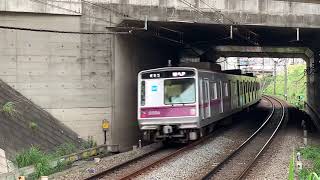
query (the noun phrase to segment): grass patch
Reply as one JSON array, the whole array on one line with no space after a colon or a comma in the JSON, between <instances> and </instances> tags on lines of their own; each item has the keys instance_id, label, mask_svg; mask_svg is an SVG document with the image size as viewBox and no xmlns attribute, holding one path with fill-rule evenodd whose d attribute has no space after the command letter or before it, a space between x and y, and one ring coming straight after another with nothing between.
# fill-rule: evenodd
<instances>
[{"instance_id":1,"label":"grass patch","mask_svg":"<svg viewBox=\"0 0 320 180\"><path fill-rule=\"evenodd\" d=\"M97 147L97 143L94 139L93 136L88 136L87 141L83 142L81 145L83 149L89 149L90 148Z\"/></svg>"},{"instance_id":2,"label":"grass patch","mask_svg":"<svg viewBox=\"0 0 320 180\"><path fill-rule=\"evenodd\" d=\"M2 106L1 111L10 116L13 116L17 113L15 104L12 102L8 102L6 103Z\"/></svg>"},{"instance_id":3,"label":"grass patch","mask_svg":"<svg viewBox=\"0 0 320 180\"><path fill-rule=\"evenodd\" d=\"M17 165L19 168L24 167L35 164L44 156L44 153L37 147L32 146L30 149L23 151L16 156L15 161Z\"/></svg>"},{"instance_id":4,"label":"grass patch","mask_svg":"<svg viewBox=\"0 0 320 180\"><path fill-rule=\"evenodd\" d=\"M38 129L38 124L37 123L32 121L33 122L29 122L29 128L33 130L34 131Z\"/></svg>"},{"instance_id":5,"label":"grass patch","mask_svg":"<svg viewBox=\"0 0 320 180\"><path fill-rule=\"evenodd\" d=\"M16 155L15 160L15 164L20 168L32 165L34 165L35 169L35 172L31 175L28 177L31 179L37 179L41 176L45 176L64 170L65 168L68 164L65 162L57 162L57 164L54 168L51 163L59 157L70 154L74 153L78 150L77 149L75 145L71 143L64 143L66 144L62 144L56 148L54 152L50 153L47 153L40 150L40 148L33 146L28 149L23 151Z\"/></svg>"},{"instance_id":6,"label":"grass patch","mask_svg":"<svg viewBox=\"0 0 320 180\"><path fill-rule=\"evenodd\" d=\"M19 168L20 168L28 166L33 165L35 166L35 171L33 175L32 174L31 179L36 179L40 177L41 176L47 175L51 173L52 169L50 165L50 161L53 159L51 155L44 152L39 149L38 147L33 146L27 150L23 151L16 156L15 161L15 162Z\"/></svg>"},{"instance_id":7,"label":"grass patch","mask_svg":"<svg viewBox=\"0 0 320 180\"><path fill-rule=\"evenodd\" d=\"M65 143L61 145L56 148L55 151L54 155L55 157L59 157L71 154L77 151L77 147L74 144L70 143Z\"/></svg>"},{"instance_id":8,"label":"grass patch","mask_svg":"<svg viewBox=\"0 0 320 180\"><path fill-rule=\"evenodd\" d=\"M307 168L303 168L299 173L299 178L302 179L310 179L308 178L312 175L320 174L320 146L308 146L305 148L300 150L302 157L303 158L311 161L313 165L313 167L308 169Z\"/></svg>"},{"instance_id":9,"label":"grass patch","mask_svg":"<svg viewBox=\"0 0 320 180\"><path fill-rule=\"evenodd\" d=\"M40 176L47 176L54 173L64 170L69 165L71 165L64 161L60 162L59 157L75 153L79 150L78 149L75 144L69 143L65 143L55 148L53 152L49 153L44 152L40 150L40 148L33 146L28 149L23 151L16 155L15 160L15 164L20 168L32 165L34 165L35 169L35 171L31 176L30 174L29 179L39 179ZM89 148L96 147L97 145L92 136L90 136L87 141L82 144L82 148L88 149ZM57 162L56 166L53 165L53 162ZM29 123L29 127L31 128L31 126ZM38 127L36 126L35 130Z\"/></svg>"},{"instance_id":10,"label":"grass patch","mask_svg":"<svg viewBox=\"0 0 320 180\"><path fill-rule=\"evenodd\" d=\"M290 161L289 168L289 172L288 179L290 180L294 180L295 165L294 161L295 159L294 153L293 151L292 157Z\"/></svg>"}]
</instances>

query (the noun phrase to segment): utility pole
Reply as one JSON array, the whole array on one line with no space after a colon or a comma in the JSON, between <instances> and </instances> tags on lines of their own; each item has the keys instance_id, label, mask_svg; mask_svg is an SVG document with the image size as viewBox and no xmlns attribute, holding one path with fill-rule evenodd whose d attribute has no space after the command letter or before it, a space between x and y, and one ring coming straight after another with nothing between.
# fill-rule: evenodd
<instances>
[{"instance_id":1,"label":"utility pole","mask_svg":"<svg viewBox=\"0 0 320 180\"><path fill-rule=\"evenodd\" d=\"M274 85L273 94L276 95L276 83L277 69L276 71L277 65L277 60L273 60L274 62Z\"/></svg>"},{"instance_id":2,"label":"utility pole","mask_svg":"<svg viewBox=\"0 0 320 180\"><path fill-rule=\"evenodd\" d=\"M288 81L287 74L288 76L287 72L288 74L287 69L287 59L288 61L287 57L285 60L284 69L285 73L284 82L284 92L285 100L287 100L287 82Z\"/></svg>"}]
</instances>

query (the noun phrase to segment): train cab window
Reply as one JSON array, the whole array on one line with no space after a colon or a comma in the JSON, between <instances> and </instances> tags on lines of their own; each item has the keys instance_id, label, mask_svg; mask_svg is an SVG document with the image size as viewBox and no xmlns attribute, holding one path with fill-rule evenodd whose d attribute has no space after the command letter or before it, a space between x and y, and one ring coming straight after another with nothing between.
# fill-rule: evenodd
<instances>
[{"instance_id":1,"label":"train cab window","mask_svg":"<svg viewBox=\"0 0 320 180\"><path fill-rule=\"evenodd\" d=\"M226 98L227 96L228 98L229 94L228 91L229 93L228 87L228 83L224 83L224 94Z\"/></svg>"},{"instance_id":2,"label":"train cab window","mask_svg":"<svg viewBox=\"0 0 320 180\"><path fill-rule=\"evenodd\" d=\"M195 79L193 78L184 78L182 79L170 79L164 80L164 102L166 105L173 104L185 104L194 103L196 99Z\"/></svg>"},{"instance_id":3,"label":"train cab window","mask_svg":"<svg viewBox=\"0 0 320 180\"><path fill-rule=\"evenodd\" d=\"M141 106L144 106L145 104L145 81L142 81L141 84L141 98L140 96L141 100Z\"/></svg>"},{"instance_id":4,"label":"train cab window","mask_svg":"<svg viewBox=\"0 0 320 180\"><path fill-rule=\"evenodd\" d=\"M212 82L211 95L211 99L213 100L217 99L217 84L215 81L213 84Z\"/></svg>"}]
</instances>

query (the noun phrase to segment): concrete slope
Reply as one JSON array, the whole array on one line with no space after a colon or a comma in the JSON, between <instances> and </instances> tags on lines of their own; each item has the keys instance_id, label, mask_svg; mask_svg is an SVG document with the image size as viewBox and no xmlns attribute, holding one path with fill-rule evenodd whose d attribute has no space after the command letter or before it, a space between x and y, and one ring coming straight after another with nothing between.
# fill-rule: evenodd
<instances>
[{"instance_id":1,"label":"concrete slope","mask_svg":"<svg viewBox=\"0 0 320 180\"><path fill-rule=\"evenodd\" d=\"M13 157L16 153L33 145L39 146L42 150L49 151L61 144L69 142L69 143L73 143L78 146L81 144L77 134L64 125L47 112L29 100L14 89L1 80L0 81L0 148L5 150L8 157ZM14 102L14 107L12 113L8 113L8 111L3 111L3 106L9 102Z\"/></svg>"}]
</instances>

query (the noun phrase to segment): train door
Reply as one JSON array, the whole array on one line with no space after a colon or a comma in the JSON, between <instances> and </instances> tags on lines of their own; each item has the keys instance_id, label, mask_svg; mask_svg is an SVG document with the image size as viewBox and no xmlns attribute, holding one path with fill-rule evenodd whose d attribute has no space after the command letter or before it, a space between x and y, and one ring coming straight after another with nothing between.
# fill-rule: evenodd
<instances>
[{"instance_id":1,"label":"train door","mask_svg":"<svg viewBox=\"0 0 320 180\"><path fill-rule=\"evenodd\" d=\"M208 79L204 79L203 84L203 92L204 104L203 102L204 110L204 114L205 118L209 118L211 116L211 112L210 97L209 81Z\"/></svg>"},{"instance_id":2,"label":"train door","mask_svg":"<svg viewBox=\"0 0 320 180\"><path fill-rule=\"evenodd\" d=\"M248 82L248 96L249 94L248 99L249 99L248 102L250 103L252 99L251 94L251 82Z\"/></svg>"},{"instance_id":3,"label":"train door","mask_svg":"<svg viewBox=\"0 0 320 180\"><path fill-rule=\"evenodd\" d=\"M237 96L237 86L236 82L232 81L231 83L232 85L230 89L231 93L232 108L233 109L237 108L238 103L238 99L236 98Z\"/></svg>"},{"instance_id":4,"label":"train door","mask_svg":"<svg viewBox=\"0 0 320 180\"><path fill-rule=\"evenodd\" d=\"M240 91L240 87L239 80L237 80L237 97L236 95L237 99L237 107L240 107L240 100L241 96Z\"/></svg>"},{"instance_id":5,"label":"train door","mask_svg":"<svg viewBox=\"0 0 320 180\"><path fill-rule=\"evenodd\" d=\"M203 81L200 77L199 82L199 111L201 119L204 119L204 107L203 109L204 100L203 95L204 97L203 90Z\"/></svg>"},{"instance_id":6,"label":"train door","mask_svg":"<svg viewBox=\"0 0 320 180\"><path fill-rule=\"evenodd\" d=\"M244 105L247 104L247 90L246 86L247 88L246 84L248 83L244 82L243 85L244 89L243 87L244 91Z\"/></svg>"},{"instance_id":7,"label":"train door","mask_svg":"<svg viewBox=\"0 0 320 180\"><path fill-rule=\"evenodd\" d=\"M217 83L213 81L211 82L210 83L211 88L210 86L211 93L210 96L211 100L210 101L211 110L211 113L214 114L218 113L219 109L218 111L219 108L216 108L218 104L217 105L218 100L218 96Z\"/></svg>"},{"instance_id":8,"label":"train door","mask_svg":"<svg viewBox=\"0 0 320 180\"><path fill-rule=\"evenodd\" d=\"M241 99L240 97L241 101L241 108L243 106L244 102L244 83L242 82L240 82L240 89Z\"/></svg>"},{"instance_id":9,"label":"train door","mask_svg":"<svg viewBox=\"0 0 320 180\"><path fill-rule=\"evenodd\" d=\"M230 93L229 88L230 90L230 85L229 81L225 82L223 84L223 106L224 104L223 110L225 111L229 111L230 109L231 101L230 97Z\"/></svg>"},{"instance_id":10,"label":"train door","mask_svg":"<svg viewBox=\"0 0 320 180\"><path fill-rule=\"evenodd\" d=\"M220 111L218 112L223 113L224 111L224 107L223 106L224 104L223 100L224 102L223 95L223 85L221 80L219 83L219 89L220 103Z\"/></svg>"}]
</instances>

